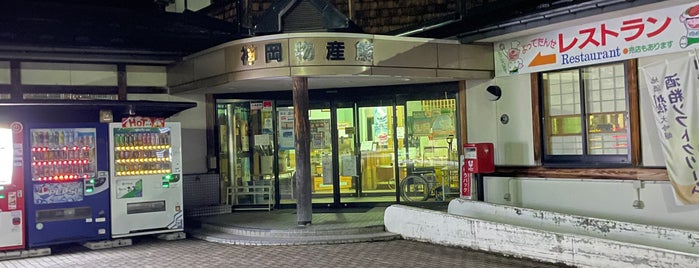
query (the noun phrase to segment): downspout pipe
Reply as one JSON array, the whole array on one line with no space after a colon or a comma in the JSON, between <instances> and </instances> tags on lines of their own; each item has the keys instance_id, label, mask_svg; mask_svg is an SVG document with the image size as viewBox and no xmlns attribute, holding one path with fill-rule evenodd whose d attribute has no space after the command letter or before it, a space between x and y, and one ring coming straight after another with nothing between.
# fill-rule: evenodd
<instances>
[{"instance_id":1,"label":"downspout pipe","mask_svg":"<svg viewBox=\"0 0 699 268\"><path fill-rule=\"evenodd\" d=\"M452 24L461 22L463 18L463 15L458 14L458 18L446 21L417 29L412 30L397 34L394 36L410 36L434 29L446 26Z\"/></svg>"}]
</instances>

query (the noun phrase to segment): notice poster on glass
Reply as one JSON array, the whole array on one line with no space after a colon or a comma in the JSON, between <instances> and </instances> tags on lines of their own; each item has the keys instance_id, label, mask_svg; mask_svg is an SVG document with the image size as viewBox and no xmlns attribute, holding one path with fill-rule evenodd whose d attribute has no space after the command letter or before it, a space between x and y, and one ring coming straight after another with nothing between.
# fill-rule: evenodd
<instances>
[{"instance_id":1,"label":"notice poster on glass","mask_svg":"<svg viewBox=\"0 0 699 268\"><path fill-rule=\"evenodd\" d=\"M283 110L278 112L279 114L279 144L280 150L293 150L295 142L294 129L294 122L293 111L291 110L285 111Z\"/></svg>"},{"instance_id":2,"label":"notice poster on glass","mask_svg":"<svg viewBox=\"0 0 699 268\"><path fill-rule=\"evenodd\" d=\"M330 185L332 185L333 179L333 174L332 159L331 155L323 155L322 158L322 164L323 180L323 184Z\"/></svg>"},{"instance_id":3,"label":"notice poster on glass","mask_svg":"<svg viewBox=\"0 0 699 268\"><path fill-rule=\"evenodd\" d=\"M348 155L343 155L340 157L341 169L341 176L357 176L356 167L356 159L354 155L346 154Z\"/></svg>"},{"instance_id":4,"label":"notice poster on glass","mask_svg":"<svg viewBox=\"0 0 699 268\"><path fill-rule=\"evenodd\" d=\"M310 124L311 140L311 149L329 149L331 144L330 139L330 120L324 119L320 120L311 120Z\"/></svg>"},{"instance_id":5,"label":"notice poster on glass","mask_svg":"<svg viewBox=\"0 0 699 268\"><path fill-rule=\"evenodd\" d=\"M432 118L427 115L424 111L415 111L412 116L413 120L413 134L417 136L426 136L431 134L432 122Z\"/></svg>"}]
</instances>

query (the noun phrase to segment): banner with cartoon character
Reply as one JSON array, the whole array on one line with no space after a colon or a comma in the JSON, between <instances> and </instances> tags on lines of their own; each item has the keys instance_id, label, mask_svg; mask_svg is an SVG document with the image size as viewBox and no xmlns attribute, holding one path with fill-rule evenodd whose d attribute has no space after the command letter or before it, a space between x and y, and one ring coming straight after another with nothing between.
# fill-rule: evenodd
<instances>
[{"instance_id":1,"label":"banner with cartoon character","mask_svg":"<svg viewBox=\"0 0 699 268\"><path fill-rule=\"evenodd\" d=\"M568 68L670 53L699 48L699 2L695 2L611 19L508 40L494 43L496 77Z\"/></svg>"},{"instance_id":2,"label":"banner with cartoon character","mask_svg":"<svg viewBox=\"0 0 699 268\"><path fill-rule=\"evenodd\" d=\"M699 148L699 120L699 95L697 91L699 87L699 73L696 56L693 52L688 53L687 57L648 65L641 68L644 74L648 93L652 101L652 108L664 155L669 179L674 188L676 200L683 204L699 204Z\"/></svg>"}]
</instances>

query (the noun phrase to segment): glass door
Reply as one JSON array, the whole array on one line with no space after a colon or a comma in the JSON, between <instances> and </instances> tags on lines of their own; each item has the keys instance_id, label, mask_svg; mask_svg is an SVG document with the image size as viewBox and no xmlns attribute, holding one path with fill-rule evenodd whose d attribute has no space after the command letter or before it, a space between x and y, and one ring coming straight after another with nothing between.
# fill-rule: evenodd
<instances>
[{"instance_id":1,"label":"glass door","mask_svg":"<svg viewBox=\"0 0 699 268\"><path fill-rule=\"evenodd\" d=\"M312 203L334 203L334 185L333 180L334 176L333 161L333 152L331 112L331 108L324 108L320 109L309 109L310 137L310 147L312 191Z\"/></svg>"},{"instance_id":2,"label":"glass door","mask_svg":"<svg viewBox=\"0 0 699 268\"><path fill-rule=\"evenodd\" d=\"M323 103L312 103L309 111L310 137L310 160L312 203L317 204L335 203L335 185L334 181L335 173L333 162L333 131L330 104L323 101ZM292 106L278 106L276 115L277 125L276 137L278 152L278 169L280 204L296 204L296 178L295 169L296 165L295 152L294 111ZM351 182L340 183L342 188L351 186Z\"/></svg>"},{"instance_id":3,"label":"glass door","mask_svg":"<svg viewBox=\"0 0 699 268\"><path fill-rule=\"evenodd\" d=\"M405 202L422 201L446 201L459 196L458 143L455 138L456 134L456 103L455 98L447 98L443 99L434 99L405 101L405 116L407 120L407 126L404 137L405 146L401 146L398 156L402 172L398 186L400 190L401 201Z\"/></svg>"},{"instance_id":4,"label":"glass door","mask_svg":"<svg viewBox=\"0 0 699 268\"><path fill-rule=\"evenodd\" d=\"M272 101L239 101L235 102L218 104L219 132L221 151L220 159L221 191L223 203L244 207L264 207L268 209L274 205L274 180L275 176L274 169L275 150L273 135L273 112Z\"/></svg>"},{"instance_id":5,"label":"glass door","mask_svg":"<svg viewBox=\"0 0 699 268\"><path fill-rule=\"evenodd\" d=\"M295 149L294 116L293 107L287 106L282 107L277 107L277 134L278 162L279 194L280 204L296 204L295 166L296 168Z\"/></svg>"},{"instance_id":6,"label":"glass door","mask_svg":"<svg viewBox=\"0 0 699 268\"><path fill-rule=\"evenodd\" d=\"M357 186L356 193L358 198L353 199L345 198L342 202L395 202L397 198L396 191L396 178L395 173L397 163L395 153L397 144L402 133L397 133L395 126L402 126L402 116L397 116L397 108L389 102L389 105L366 106L357 108L357 132L360 154L360 175L357 180Z\"/></svg>"},{"instance_id":7,"label":"glass door","mask_svg":"<svg viewBox=\"0 0 699 268\"><path fill-rule=\"evenodd\" d=\"M357 130L355 120L355 115L354 102L350 103L338 103L335 111L335 115L337 123L337 138L339 174L339 182L338 184L340 196L340 202L352 202L352 200L357 200L360 195L359 172L359 166L357 144Z\"/></svg>"}]
</instances>

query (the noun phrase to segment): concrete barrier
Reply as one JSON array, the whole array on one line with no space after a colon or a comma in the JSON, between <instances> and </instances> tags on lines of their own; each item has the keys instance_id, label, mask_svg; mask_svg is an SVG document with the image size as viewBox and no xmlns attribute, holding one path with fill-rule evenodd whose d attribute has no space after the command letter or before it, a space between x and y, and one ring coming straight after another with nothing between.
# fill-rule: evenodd
<instances>
[{"instance_id":1,"label":"concrete barrier","mask_svg":"<svg viewBox=\"0 0 699 268\"><path fill-rule=\"evenodd\" d=\"M414 240L450 246L462 247L533 259L553 263L562 263L582 267L695 267L699 261L699 255L660 248L570 233L556 232L473 218L436 211L400 205L392 205L385 210L384 221L387 231L399 234L405 239Z\"/></svg>"},{"instance_id":2,"label":"concrete barrier","mask_svg":"<svg viewBox=\"0 0 699 268\"><path fill-rule=\"evenodd\" d=\"M460 199L454 199L449 203L448 212L450 214L515 225L548 231L581 235L661 248L688 253L699 254L699 231L683 230L652 225L634 223L589 217L539 210Z\"/></svg>"}]
</instances>

